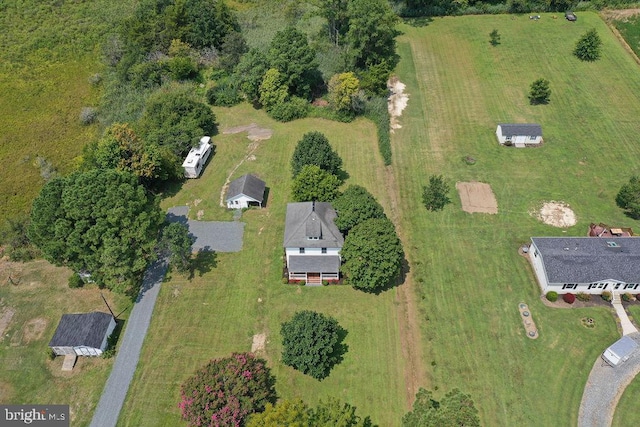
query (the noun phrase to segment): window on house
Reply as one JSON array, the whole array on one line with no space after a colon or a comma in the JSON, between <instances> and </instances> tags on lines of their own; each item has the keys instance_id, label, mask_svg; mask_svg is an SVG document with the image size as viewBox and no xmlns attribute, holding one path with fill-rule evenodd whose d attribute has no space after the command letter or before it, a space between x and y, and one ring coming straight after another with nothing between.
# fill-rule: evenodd
<instances>
[{"instance_id":1,"label":"window on house","mask_svg":"<svg viewBox=\"0 0 640 427\"><path fill-rule=\"evenodd\" d=\"M326 254L327 252L327 248L321 248L321 252L322 254Z\"/></svg>"},{"instance_id":2,"label":"window on house","mask_svg":"<svg viewBox=\"0 0 640 427\"><path fill-rule=\"evenodd\" d=\"M236 200L235 199L234 204L238 204L239 202L240 201Z\"/></svg>"},{"instance_id":3,"label":"window on house","mask_svg":"<svg viewBox=\"0 0 640 427\"><path fill-rule=\"evenodd\" d=\"M303 247L299 248L299 252L300 254L304 254L305 253L305 249L306 248Z\"/></svg>"}]
</instances>

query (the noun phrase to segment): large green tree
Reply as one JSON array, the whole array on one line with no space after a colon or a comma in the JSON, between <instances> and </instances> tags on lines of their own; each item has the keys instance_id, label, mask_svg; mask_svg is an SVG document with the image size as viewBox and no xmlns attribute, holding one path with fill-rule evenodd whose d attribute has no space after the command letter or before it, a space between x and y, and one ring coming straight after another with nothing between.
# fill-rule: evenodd
<instances>
[{"instance_id":1,"label":"large green tree","mask_svg":"<svg viewBox=\"0 0 640 427\"><path fill-rule=\"evenodd\" d=\"M182 272L188 271L191 267L192 255L192 245L195 240L194 236L190 234L187 226L180 223L174 222L167 225L162 232L162 241L163 245L170 253L170 263L177 271Z\"/></svg>"},{"instance_id":2,"label":"large green tree","mask_svg":"<svg viewBox=\"0 0 640 427\"><path fill-rule=\"evenodd\" d=\"M442 175L431 175L430 177L428 186L423 186L422 199L423 203L428 210L433 211L441 211L447 204L452 203L448 195L450 189L449 185L445 180Z\"/></svg>"},{"instance_id":3,"label":"large green tree","mask_svg":"<svg viewBox=\"0 0 640 427\"><path fill-rule=\"evenodd\" d=\"M349 27L349 23L348 8L349 0L319 0L318 3L321 15L327 20L327 27L330 40L336 45L343 43L343 39L347 32Z\"/></svg>"},{"instance_id":4,"label":"large green tree","mask_svg":"<svg viewBox=\"0 0 640 427\"><path fill-rule=\"evenodd\" d=\"M298 175L304 166L309 165L315 165L328 172L337 176L343 173L341 169L342 165L342 160L338 154L334 151L325 135L320 132L314 131L304 134L302 138L297 144L292 157L291 166L294 178Z\"/></svg>"},{"instance_id":5,"label":"large green tree","mask_svg":"<svg viewBox=\"0 0 640 427\"><path fill-rule=\"evenodd\" d=\"M250 102L257 102L260 98L260 87L267 71L269 68L267 56L258 49L253 48L241 57L239 62L234 71L234 78L239 84L240 88Z\"/></svg>"},{"instance_id":6,"label":"large green tree","mask_svg":"<svg viewBox=\"0 0 640 427\"><path fill-rule=\"evenodd\" d=\"M280 401L274 405L268 403L263 412L251 415L246 425L248 427L307 427L311 425L309 419L309 409L306 403L299 399L295 400L285 400Z\"/></svg>"},{"instance_id":7,"label":"large green tree","mask_svg":"<svg viewBox=\"0 0 640 427\"><path fill-rule=\"evenodd\" d=\"M166 147L160 147L152 143L145 143L128 124L114 124L106 130L103 136L97 143L88 147L85 159L85 167L96 167L102 169L115 169L130 172L137 176L143 184L149 186L155 183L182 176L182 169L180 168L181 160Z\"/></svg>"},{"instance_id":8,"label":"large green tree","mask_svg":"<svg viewBox=\"0 0 640 427\"><path fill-rule=\"evenodd\" d=\"M266 361L256 357L251 353L235 353L228 357L212 360L183 383L181 389L181 399L179 406L183 419L189 422L189 426L240 426L244 425L248 416L254 413L263 411L268 403L274 404L276 400L275 379L266 365Z\"/></svg>"},{"instance_id":9,"label":"large green tree","mask_svg":"<svg viewBox=\"0 0 640 427\"><path fill-rule=\"evenodd\" d=\"M530 91L528 96L531 104L533 105L540 104L548 104L550 100L551 90L549 81L543 78L539 78L532 83L530 87Z\"/></svg>"},{"instance_id":10,"label":"large green tree","mask_svg":"<svg viewBox=\"0 0 640 427\"><path fill-rule=\"evenodd\" d=\"M416 395L416 399L413 405L413 410L405 415L402 420L402 427L457 427L461 426L470 427L479 427L481 424L478 416L478 412L471 397L457 389L455 389L446 394L441 401L436 401L433 397L433 393L421 387Z\"/></svg>"},{"instance_id":11,"label":"large green tree","mask_svg":"<svg viewBox=\"0 0 640 427\"><path fill-rule=\"evenodd\" d=\"M206 135L210 136L216 133L216 119L210 107L194 98L184 90L178 89L156 91L147 101L144 113L140 121L142 135L146 142L162 147L168 147L177 157L183 157L192 147L197 146L201 137Z\"/></svg>"},{"instance_id":12,"label":"large green tree","mask_svg":"<svg viewBox=\"0 0 640 427\"><path fill-rule=\"evenodd\" d=\"M333 397L329 397L326 401L320 400L317 406L310 410L310 425L317 427L373 427L369 416L362 418L356 414L356 407L341 401Z\"/></svg>"},{"instance_id":13,"label":"large green tree","mask_svg":"<svg viewBox=\"0 0 640 427\"><path fill-rule=\"evenodd\" d=\"M281 324L281 333L283 340L282 360L284 364L290 366L299 371L320 380L328 376L330 371L335 364L339 362L342 350L340 345L341 339L345 332L334 318L314 311L305 310L295 313L290 320Z\"/></svg>"},{"instance_id":14,"label":"large green tree","mask_svg":"<svg viewBox=\"0 0 640 427\"><path fill-rule=\"evenodd\" d=\"M343 193L332 202L332 204L338 215L335 221L336 226L344 233L348 233L355 225L372 218L386 218L382 207L370 193L363 187L356 185L350 185Z\"/></svg>"},{"instance_id":15,"label":"large green tree","mask_svg":"<svg viewBox=\"0 0 640 427\"><path fill-rule=\"evenodd\" d=\"M330 202L336 198L338 194L338 189L341 183L338 177L322 169L315 165L305 165L301 170L294 180L292 186L292 195L294 200L298 202L311 201L317 201Z\"/></svg>"},{"instance_id":16,"label":"large green tree","mask_svg":"<svg viewBox=\"0 0 640 427\"><path fill-rule=\"evenodd\" d=\"M616 202L617 206L627 211L628 215L633 218L640 219L640 178L634 176L630 178L629 182L622 186L616 197Z\"/></svg>"},{"instance_id":17,"label":"large green tree","mask_svg":"<svg viewBox=\"0 0 640 427\"><path fill-rule=\"evenodd\" d=\"M574 55L583 61L587 61L591 62L599 59L601 54L600 53L602 42L595 28L592 28L585 33L578 41L574 50Z\"/></svg>"},{"instance_id":18,"label":"large green tree","mask_svg":"<svg viewBox=\"0 0 640 427\"><path fill-rule=\"evenodd\" d=\"M57 178L48 182L33 203L28 234L31 241L39 247L46 259L57 265L66 265L77 271L88 271L96 282L115 291L123 292L136 285L148 262L153 257L158 228L162 221L162 214L155 199L149 197L133 174L110 169L75 173L63 178Z\"/></svg>"},{"instance_id":19,"label":"large green tree","mask_svg":"<svg viewBox=\"0 0 640 427\"><path fill-rule=\"evenodd\" d=\"M352 228L346 237L341 253L344 262L341 268L347 279L347 283L351 284L354 288L369 292L379 292L389 287L400 274L404 254L401 243L391 222L385 218L374 218L362 222Z\"/></svg>"},{"instance_id":20,"label":"large green tree","mask_svg":"<svg viewBox=\"0 0 640 427\"><path fill-rule=\"evenodd\" d=\"M298 30L294 26L290 26L278 32L277 32L272 41L268 53L267 58L271 68L277 69L283 77L283 81L287 86L289 94L298 96L302 98L309 98L314 87L318 82L318 75L315 50L309 45L306 34Z\"/></svg>"},{"instance_id":21,"label":"large green tree","mask_svg":"<svg viewBox=\"0 0 640 427\"><path fill-rule=\"evenodd\" d=\"M348 5L349 29L346 37L357 67L363 70L371 66L385 62L389 63L392 70L399 58L395 51L396 44L395 38L398 33L396 26L398 18L391 8L387 0L351 0Z\"/></svg>"}]
</instances>

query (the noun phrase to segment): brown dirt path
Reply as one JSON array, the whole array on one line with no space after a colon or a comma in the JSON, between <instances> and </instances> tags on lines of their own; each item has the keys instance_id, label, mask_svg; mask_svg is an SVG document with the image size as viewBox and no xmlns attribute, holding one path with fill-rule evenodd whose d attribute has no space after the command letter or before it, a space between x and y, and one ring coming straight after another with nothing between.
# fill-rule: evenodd
<instances>
[{"instance_id":1,"label":"brown dirt path","mask_svg":"<svg viewBox=\"0 0 640 427\"><path fill-rule=\"evenodd\" d=\"M404 373L406 392L406 408L410 409L419 387L424 385L426 375L423 363L420 326L418 320L418 311L415 285L408 265L403 265L404 283L396 288L396 301L398 309L398 323L403 357L405 362ZM386 190L391 206L390 219L394 224L404 247L407 247L406 231L402 228L399 218L398 205L398 197L399 189L392 166L388 166L385 171L386 179Z\"/></svg>"}]
</instances>

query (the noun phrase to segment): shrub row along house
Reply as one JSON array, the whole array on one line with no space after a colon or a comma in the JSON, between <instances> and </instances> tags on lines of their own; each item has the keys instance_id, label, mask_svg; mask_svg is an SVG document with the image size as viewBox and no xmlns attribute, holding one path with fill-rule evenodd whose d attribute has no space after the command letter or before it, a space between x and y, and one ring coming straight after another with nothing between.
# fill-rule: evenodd
<instances>
[{"instance_id":1,"label":"shrub row along house","mask_svg":"<svg viewBox=\"0 0 640 427\"><path fill-rule=\"evenodd\" d=\"M344 239L334 222L337 215L330 203L324 202L300 202L287 204L284 239L283 245L285 249L288 278L292 281L304 281L308 284L320 284L324 281L338 281L341 261L340 251L344 243Z\"/></svg>"},{"instance_id":2,"label":"shrub row along house","mask_svg":"<svg viewBox=\"0 0 640 427\"><path fill-rule=\"evenodd\" d=\"M529 252L536 276L543 293L554 291L559 294L576 293L600 294L604 291L623 293L637 291L640 287L640 239L633 237L600 238L586 237L532 237Z\"/></svg>"}]
</instances>

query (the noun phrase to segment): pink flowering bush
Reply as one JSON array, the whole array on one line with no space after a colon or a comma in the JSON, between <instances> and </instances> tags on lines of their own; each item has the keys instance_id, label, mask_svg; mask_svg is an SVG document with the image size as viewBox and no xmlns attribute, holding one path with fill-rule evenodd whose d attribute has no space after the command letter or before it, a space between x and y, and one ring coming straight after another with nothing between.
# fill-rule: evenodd
<instances>
[{"instance_id":1,"label":"pink flowering bush","mask_svg":"<svg viewBox=\"0 0 640 427\"><path fill-rule=\"evenodd\" d=\"M211 360L207 365L200 369L181 386L181 400L179 404L183 419L189 422L190 426L216 427L231 426L238 427L244 425L246 417L252 413L263 411L267 403L276 403L275 380L263 359L256 358L252 353L234 353L229 357Z\"/></svg>"}]
</instances>

